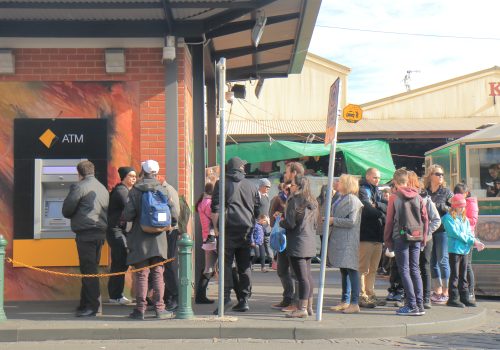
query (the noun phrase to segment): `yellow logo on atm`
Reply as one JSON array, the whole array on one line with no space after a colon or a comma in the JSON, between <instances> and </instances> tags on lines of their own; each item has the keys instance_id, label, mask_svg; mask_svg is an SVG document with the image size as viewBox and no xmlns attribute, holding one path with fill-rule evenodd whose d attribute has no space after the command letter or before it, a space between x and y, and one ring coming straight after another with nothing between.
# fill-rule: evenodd
<instances>
[{"instance_id":1,"label":"yellow logo on atm","mask_svg":"<svg viewBox=\"0 0 500 350\"><path fill-rule=\"evenodd\" d=\"M49 129L47 129L39 138L40 141L48 148L50 148L58 139L58 137Z\"/></svg>"}]
</instances>

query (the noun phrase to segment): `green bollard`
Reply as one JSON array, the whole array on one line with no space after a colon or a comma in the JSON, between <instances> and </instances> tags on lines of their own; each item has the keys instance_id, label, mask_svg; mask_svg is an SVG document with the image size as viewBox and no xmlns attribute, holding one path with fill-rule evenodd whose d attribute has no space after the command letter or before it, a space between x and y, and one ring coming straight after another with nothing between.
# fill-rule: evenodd
<instances>
[{"instance_id":1,"label":"green bollard","mask_svg":"<svg viewBox=\"0 0 500 350\"><path fill-rule=\"evenodd\" d=\"M179 304L176 314L176 319L189 319L195 317L192 308L192 250L193 242L187 233L183 233L181 239L178 243L179 283L178 300Z\"/></svg>"},{"instance_id":2,"label":"green bollard","mask_svg":"<svg viewBox=\"0 0 500 350\"><path fill-rule=\"evenodd\" d=\"M4 308L4 272L5 252L5 246L6 248L8 242L4 239L3 235L0 234L0 321L4 321L7 320L6 313L5 315Z\"/></svg>"}]
</instances>

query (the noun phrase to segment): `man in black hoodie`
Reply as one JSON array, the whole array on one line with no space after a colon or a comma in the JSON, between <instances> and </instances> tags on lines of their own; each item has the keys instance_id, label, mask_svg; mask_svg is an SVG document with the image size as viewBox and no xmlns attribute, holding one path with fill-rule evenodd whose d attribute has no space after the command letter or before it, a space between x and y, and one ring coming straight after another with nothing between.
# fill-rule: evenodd
<instances>
[{"instance_id":1,"label":"man in black hoodie","mask_svg":"<svg viewBox=\"0 0 500 350\"><path fill-rule=\"evenodd\" d=\"M384 227L385 223L385 216L387 208L387 202L382 200L382 197L378 187L380 180L380 171L375 168L369 168L366 172L365 179L361 181L359 191L359 197L364 206L362 212L360 234L359 270L360 274L360 289L361 293L360 306L374 308L377 304L374 289L376 274L382 252Z\"/></svg>"},{"instance_id":2,"label":"man in black hoodie","mask_svg":"<svg viewBox=\"0 0 500 350\"><path fill-rule=\"evenodd\" d=\"M257 187L250 181L245 178L244 166L247 162L237 157L233 157L226 164L225 189L225 270L224 293L224 303L226 308L231 304L230 296L230 292L233 286L232 273L232 267L233 261L235 258L239 279L239 284L240 298L237 305L233 306L233 311L245 312L249 310L248 301L251 291L251 266L250 245L247 236L251 234L254 226L259 207L259 196L257 192ZM212 222L218 223L220 206L219 199L219 181L217 181L214 188L211 207L212 215ZM216 225L216 233L218 234Z\"/></svg>"}]
</instances>

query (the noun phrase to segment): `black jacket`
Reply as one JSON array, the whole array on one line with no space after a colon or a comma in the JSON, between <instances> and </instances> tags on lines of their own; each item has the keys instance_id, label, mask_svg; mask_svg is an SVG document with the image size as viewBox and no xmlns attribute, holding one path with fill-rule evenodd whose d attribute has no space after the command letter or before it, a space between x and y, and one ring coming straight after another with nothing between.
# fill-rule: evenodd
<instances>
[{"instance_id":1,"label":"black jacket","mask_svg":"<svg viewBox=\"0 0 500 350\"><path fill-rule=\"evenodd\" d=\"M447 214L449 210L451 205L449 201L453 195L452 191L448 188L444 187L440 187L436 192L431 192L431 188L427 188L427 192L431 199L434 203L441 217ZM444 226L441 224L440 226L434 233L444 232Z\"/></svg>"},{"instance_id":2,"label":"black jacket","mask_svg":"<svg viewBox=\"0 0 500 350\"><path fill-rule=\"evenodd\" d=\"M286 249L288 257L297 257L310 258L316 256L316 233L317 229L318 209L316 204L307 201L300 192L291 196L287 202L286 207L285 215L284 219L280 221L280 226L286 229L287 244Z\"/></svg>"},{"instance_id":3,"label":"black jacket","mask_svg":"<svg viewBox=\"0 0 500 350\"><path fill-rule=\"evenodd\" d=\"M111 238L120 238L124 237L125 222L124 220L123 213L125 206L127 202L129 190L123 183L118 183L113 189L110 194L109 204L108 211L108 226L107 235L108 239Z\"/></svg>"},{"instance_id":4,"label":"black jacket","mask_svg":"<svg viewBox=\"0 0 500 350\"><path fill-rule=\"evenodd\" d=\"M104 239L107 226L107 213L109 202L109 192L93 175L89 175L80 181L72 185L68 194L63 203L62 214L67 218L71 219L71 228L79 240L87 241Z\"/></svg>"},{"instance_id":5,"label":"black jacket","mask_svg":"<svg viewBox=\"0 0 500 350\"><path fill-rule=\"evenodd\" d=\"M225 222L226 238L230 241L238 245L248 244L246 239L247 235L251 233L255 224L255 220L258 215L260 203L257 188L251 181L245 178L245 174L241 171L237 169L229 169L225 178ZM212 198L211 209L212 213L219 213L220 206L219 199L219 181L217 181L214 187Z\"/></svg>"},{"instance_id":6,"label":"black jacket","mask_svg":"<svg viewBox=\"0 0 500 350\"><path fill-rule=\"evenodd\" d=\"M360 184L359 193L359 198L363 205L360 230L360 241L378 242L382 243L384 239L383 234L384 236L385 217L387 209L387 202L382 200L381 194L377 187L370 184L363 179Z\"/></svg>"}]
</instances>

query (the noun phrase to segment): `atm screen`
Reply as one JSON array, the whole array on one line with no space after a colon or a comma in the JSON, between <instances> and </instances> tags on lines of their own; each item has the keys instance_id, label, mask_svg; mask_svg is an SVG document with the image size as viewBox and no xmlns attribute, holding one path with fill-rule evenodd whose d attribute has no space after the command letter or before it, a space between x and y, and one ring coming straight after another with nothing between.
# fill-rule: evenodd
<instances>
[{"instance_id":1,"label":"atm screen","mask_svg":"<svg viewBox=\"0 0 500 350\"><path fill-rule=\"evenodd\" d=\"M74 175L78 174L78 172L76 168L76 166L43 166L43 174L47 175L54 174L74 174Z\"/></svg>"},{"instance_id":2,"label":"atm screen","mask_svg":"<svg viewBox=\"0 0 500 350\"><path fill-rule=\"evenodd\" d=\"M63 217L62 212L63 201L58 200L56 201L52 201L48 200L47 202L46 200L46 217L50 219L57 218L61 218Z\"/></svg>"}]
</instances>

